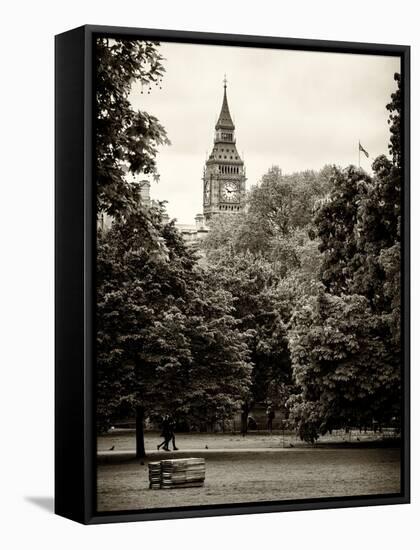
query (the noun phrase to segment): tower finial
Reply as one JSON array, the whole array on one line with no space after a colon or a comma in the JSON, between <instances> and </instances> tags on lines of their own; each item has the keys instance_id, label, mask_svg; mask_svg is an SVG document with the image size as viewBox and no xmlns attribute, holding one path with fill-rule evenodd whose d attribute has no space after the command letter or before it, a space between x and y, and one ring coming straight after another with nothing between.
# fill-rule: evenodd
<instances>
[{"instance_id":1,"label":"tower finial","mask_svg":"<svg viewBox=\"0 0 420 550\"><path fill-rule=\"evenodd\" d=\"M217 131L222 128L226 130L234 130L234 124L231 117L229 110L227 98L227 79L225 73L223 81L224 89L222 108L217 122L215 127Z\"/></svg>"}]
</instances>

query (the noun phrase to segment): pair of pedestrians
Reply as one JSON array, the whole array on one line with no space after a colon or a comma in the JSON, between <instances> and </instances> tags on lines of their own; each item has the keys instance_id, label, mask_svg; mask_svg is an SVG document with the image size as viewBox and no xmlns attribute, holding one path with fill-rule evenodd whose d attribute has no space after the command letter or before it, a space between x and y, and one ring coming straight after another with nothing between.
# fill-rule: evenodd
<instances>
[{"instance_id":1,"label":"pair of pedestrians","mask_svg":"<svg viewBox=\"0 0 420 550\"><path fill-rule=\"evenodd\" d=\"M176 451L178 450L175 443L175 435L174 431L175 427L175 423L173 419L169 415L165 415L162 422L162 430L161 435L164 439L157 447L158 451L162 446L165 451L170 451L169 445L172 441L173 450Z\"/></svg>"}]
</instances>

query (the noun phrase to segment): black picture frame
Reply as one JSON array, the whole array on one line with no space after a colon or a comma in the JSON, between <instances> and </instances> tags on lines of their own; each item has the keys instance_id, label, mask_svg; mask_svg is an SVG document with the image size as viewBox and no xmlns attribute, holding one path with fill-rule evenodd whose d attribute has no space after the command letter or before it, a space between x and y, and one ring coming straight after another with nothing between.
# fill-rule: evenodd
<instances>
[{"instance_id":1,"label":"black picture frame","mask_svg":"<svg viewBox=\"0 0 420 550\"><path fill-rule=\"evenodd\" d=\"M55 513L65 517L86 524L241 514L410 503L410 209L410 47L403 45L377 44L236 35L87 25L55 36L55 116L56 120L55 177L55 425ZM362 54L399 56L401 60L401 78L403 99L402 114L403 190L402 205L402 339L403 370L402 374L403 402L401 473L401 492L397 494L224 505L103 513L98 513L95 508L96 450L94 411L94 335L95 283L94 278L96 230L94 176L94 140L93 45L95 35L175 42Z\"/></svg>"}]
</instances>

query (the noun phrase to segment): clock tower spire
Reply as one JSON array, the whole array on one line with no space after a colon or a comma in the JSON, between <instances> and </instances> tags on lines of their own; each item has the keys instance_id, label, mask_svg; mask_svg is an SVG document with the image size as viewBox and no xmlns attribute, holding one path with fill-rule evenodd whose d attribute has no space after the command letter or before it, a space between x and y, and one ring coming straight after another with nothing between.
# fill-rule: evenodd
<instances>
[{"instance_id":1,"label":"clock tower spire","mask_svg":"<svg viewBox=\"0 0 420 550\"><path fill-rule=\"evenodd\" d=\"M240 157L236 147L235 127L230 113L227 96L227 82L226 74L223 81L224 91L222 106L219 117L216 124L213 149L206 161L203 176L203 212L207 222L214 214L231 214L243 211L245 204L245 187L246 179L244 162Z\"/></svg>"}]
</instances>

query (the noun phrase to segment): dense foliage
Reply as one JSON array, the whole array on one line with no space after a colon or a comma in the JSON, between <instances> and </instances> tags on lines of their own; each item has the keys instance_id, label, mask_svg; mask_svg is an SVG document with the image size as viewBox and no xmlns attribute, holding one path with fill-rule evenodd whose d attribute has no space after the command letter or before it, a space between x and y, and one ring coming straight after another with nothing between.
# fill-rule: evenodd
<instances>
[{"instance_id":1,"label":"dense foliage","mask_svg":"<svg viewBox=\"0 0 420 550\"><path fill-rule=\"evenodd\" d=\"M117 418L132 416L139 407L148 415L171 414L176 418L188 417L192 422L219 421L232 414L243 399L249 387L251 371L245 339L233 314L233 300L229 293L211 285L196 267L196 260L185 246L173 224L162 224L161 209L150 208L147 212L140 209L122 222L114 224L109 231L98 233L98 307L98 420L104 428ZM150 238L153 232L159 233L158 239Z\"/></svg>"},{"instance_id":2,"label":"dense foliage","mask_svg":"<svg viewBox=\"0 0 420 550\"><path fill-rule=\"evenodd\" d=\"M284 177L278 167L272 167L262 179L260 185L253 188L249 195L247 212L237 215L215 217L211 223L211 230L204 244L207 261L207 277L230 292L234 298L235 310L234 315L239 320L241 329L247 336L247 342L253 367L251 387L243 406L244 416L255 403L272 403L284 409L288 398L295 390L292 378L291 359L288 331L293 312L302 294L311 294L317 289L320 262L317 242L310 236L311 216L315 205L326 196L330 185L328 175L333 169L329 166L318 172L309 171Z\"/></svg>"},{"instance_id":3,"label":"dense foliage","mask_svg":"<svg viewBox=\"0 0 420 550\"><path fill-rule=\"evenodd\" d=\"M372 163L373 175L351 165L344 169L331 165L319 170L284 175L278 167L272 167L250 191L246 210L240 214L215 217L199 255L184 243L173 222L166 223L162 205L141 206L138 186L128 180L125 173L157 175L156 155L158 146L168 142L163 126L153 115L132 109L129 98L132 83L137 80L146 86L160 82L164 71L157 43L99 39L97 43L97 151L98 213L113 217L110 229L98 229L97 256L97 420L102 430L122 416L155 417L168 413L196 428L222 421L241 409L245 425L248 412L255 403L272 403L282 408L302 439L314 442L321 434L338 427L395 421L400 415L400 237L401 198L400 79L396 74L397 89L387 107L390 114L392 161L382 154Z\"/></svg>"},{"instance_id":4,"label":"dense foliage","mask_svg":"<svg viewBox=\"0 0 420 550\"><path fill-rule=\"evenodd\" d=\"M98 213L106 213L114 217L120 217L125 211L135 209L139 201L139 188L125 177L127 172L134 174L142 173L157 176L156 155L158 145L169 144L165 129L154 116L142 111L136 111L132 108L129 97L133 81L138 81L146 87L160 83L164 72L162 60L157 43L146 41L117 40L106 38L96 38L96 121L95 125L96 153L97 209Z\"/></svg>"},{"instance_id":5,"label":"dense foliage","mask_svg":"<svg viewBox=\"0 0 420 550\"><path fill-rule=\"evenodd\" d=\"M383 155L373 161L373 177L368 176L364 171L351 166L346 169L335 168L331 178L332 187L327 200L323 202L314 217L314 226L321 254L320 279L322 286L315 296L302 299L293 316L289 341L292 356L293 372L298 392L289 402L292 417L303 438L312 441L333 427L355 425L368 425L374 420L380 423L395 423L400 417L401 396L400 287L401 160L399 134L399 86L388 108L391 112L391 144L392 162Z\"/></svg>"},{"instance_id":6,"label":"dense foliage","mask_svg":"<svg viewBox=\"0 0 420 550\"><path fill-rule=\"evenodd\" d=\"M170 413L177 418L187 417L194 423L220 421L238 408L249 388L251 371L245 337L238 328L238 322L232 314L233 306L231 295L222 289L210 286L198 268L196 258L185 246L173 224L164 223L162 205L147 208L141 207L139 188L126 177L127 170L134 174L156 174L156 153L158 144L168 143L165 131L157 119L147 113L133 110L129 100L132 82L139 80L145 85L158 82L164 72L157 43L100 39L97 43L97 167L97 206L99 215L105 213L111 216L111 229L98 229L97 252L97 420L100 429L106 429L115 419L135 415L139 417Z\"/></svg>"}]
</instances>

